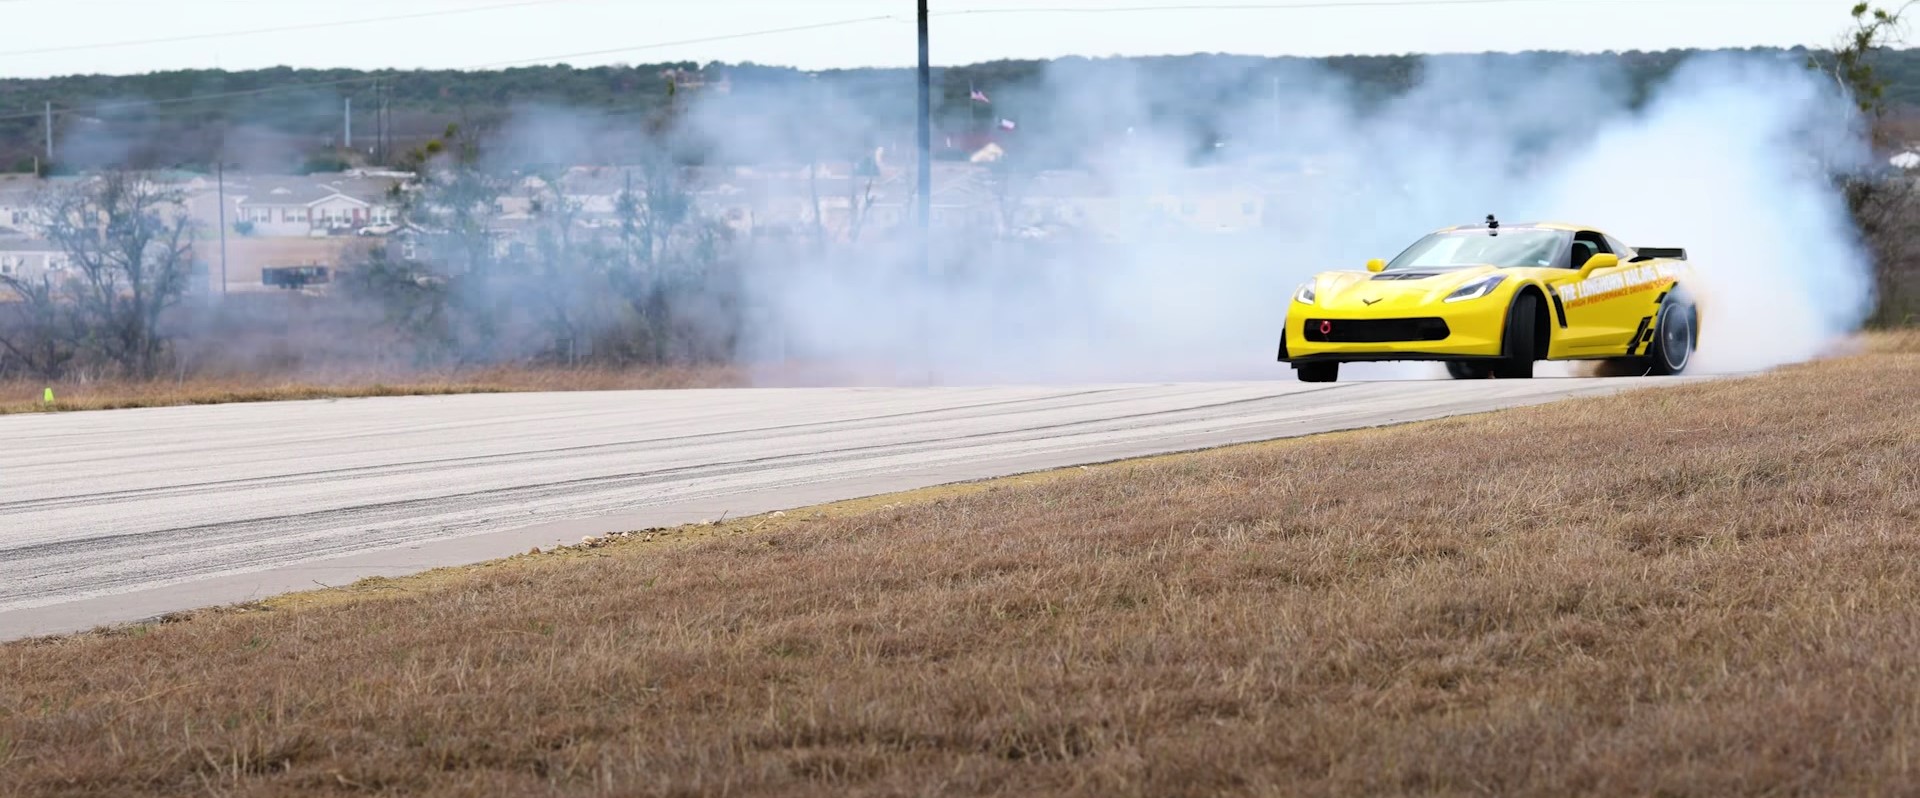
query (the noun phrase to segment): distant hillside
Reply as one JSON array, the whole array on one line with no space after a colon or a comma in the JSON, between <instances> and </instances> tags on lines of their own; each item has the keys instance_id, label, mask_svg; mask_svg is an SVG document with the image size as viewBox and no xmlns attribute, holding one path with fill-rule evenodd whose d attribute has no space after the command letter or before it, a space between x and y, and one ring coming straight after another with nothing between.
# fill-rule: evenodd
<instances>
[{"instance_id":1,"label":"distant hillside","mask_svg":"<svg viewBox=\"0 0 1920 798\"><path fill-rule=\"evenodd\" d=\"M57 110L58 166L68 170L106 165L207 169L224 149L227 161L255 170L327 169L340 166L344 107L350 97L355 109L354 161L391 161L454 121L483 127L498 121L516 107L550 106L640 122L666 108L676 94L718 90L721 80L733 91L825 84L883 124L910 125L914 94L913 71L902 69L828 71L813 77L792 69L747 65L677 63L579 69L560 65L481 72L437 71L379 72L336 70L177 71L135 76L78 76L47 79L0 79L0 170L29 171L44 151L43 108L50 101ZM1210 93L1163 92L1174 100L1163 112L1197 118L1233 99L1260 96L1273 77L1299 75L1304 68L1325 68L1364 98L1390 98L1416 84L1432 58L1502 60L1547 58L1623 69L1634 97L1642 97L1695 50L1595 55L1361 56L1320 59L1260 58L1211 55L1134 59L1142 79L1174 86L1196 74L1236 76L1239 85L1209 81ZM942 114L966 116L970 86L989 88L998 95L1018 97L1021 87L1037 85L1046 66L1042 61L1010 61L939 70L937 76ZM1895 106L1920 109L1920 50L1886 52L1877 68L1891 83ZM1804 61L1806 50L1753 50L1745 52Z\"/></svg>"}]
</instances>

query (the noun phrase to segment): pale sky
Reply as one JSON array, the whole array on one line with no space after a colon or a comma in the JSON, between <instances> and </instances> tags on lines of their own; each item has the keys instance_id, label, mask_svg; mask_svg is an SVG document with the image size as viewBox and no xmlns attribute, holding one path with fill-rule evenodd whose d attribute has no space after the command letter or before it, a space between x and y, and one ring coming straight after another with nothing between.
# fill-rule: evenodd
<instances>
[{"instance_id":1,"label":"pale sky","mask_svg":"<svg viewBox=\"0 0 1920 798\"><path fill-rule=\"evenodd\" d=\"M337 67L466 68L563 60L576 65L670 61L748 61L805 68L912 65L916 58L912 0L259 0L0 0L0 17L12 33L0 47L0 76L25 77L80 73L134 73L183 68ZM1258 55L1311 55L1559 49L1585 51L1695 47L1830 45L1842 34L1853 0L932 0L933 61L948 66L996 59L1221 52ZM784 33L748 34L882 16L888 19ZM1144 7L1175 8L1115 14L1059 11ZM740 38L662 46L658 44L729 36ZM989 9L1026 9L1027 13L977 13Z\"/></svg>"}]
</instances>

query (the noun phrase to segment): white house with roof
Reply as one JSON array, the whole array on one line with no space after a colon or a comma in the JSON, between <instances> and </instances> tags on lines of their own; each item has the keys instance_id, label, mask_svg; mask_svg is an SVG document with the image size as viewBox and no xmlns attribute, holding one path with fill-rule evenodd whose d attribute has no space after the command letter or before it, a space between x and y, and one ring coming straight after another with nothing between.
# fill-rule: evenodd
<instances>
[{"instance_id":1,"label":"white house with roof","mask_svg":"<svg viewBox=\"0 0 1920 798\"><path fill-rule=\"evenodd\" d=\"M37 235L42 228L38 220L38 208L45 182L29 176L0 178L0 236Z\"/></svg>"},{"instance_id":2,"label":"white house with roof","mask_svg":"<svg viewBox=\"0 0 1920 798\"><path fill-rule=\"evenodd\" d=\"M392 181L341 176L300 178L256 178L241 186L229 189L230 194L239 194L234 207L236 225L252 235L272 237L323 237L331 235L349 235L366 227L396 224L398 217L397 202L391 197Z\"/></svg>"},{"instance_id":3,"label":"white house with roof","mask_svg":"<svg viewBox=\"0 0 1920 798\"><path fill-rule=\"evenodd\" d=\"M0 276L27 281L36 280L45 275L65 272L70 267L70 258L64 250L47 240L32 238L0 238Z\"/></svg>"}]
</instances>

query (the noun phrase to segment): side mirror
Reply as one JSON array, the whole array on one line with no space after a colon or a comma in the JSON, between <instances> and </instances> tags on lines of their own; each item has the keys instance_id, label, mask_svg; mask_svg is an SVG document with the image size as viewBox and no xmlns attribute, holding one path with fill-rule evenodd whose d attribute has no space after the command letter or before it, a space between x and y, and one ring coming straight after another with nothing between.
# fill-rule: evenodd
<instances>
[{"instance_id":1,"label":"side mirror","mask_svg":"<svg viewBox=\"0 0 1920 798\"><path fill-rule=\"evenodd\" d=\"M1591 257L1579 272L1584 276L1600 269L1616 267L1620 265L1619 256L1609 253L1601 253Z\"/></svg>"},{"instance_id":2,"label":"side mirror","mask_svg":"<svg viewBox=\"0 0 1920 798\"><path fill-rule=\"evenodd\" d=\"M1372 259L1367 262L1366 267L1367 271L1375 273L1382 272L1387 265L1387 261L1380 259Z\"/></svg>"}]
</instances>

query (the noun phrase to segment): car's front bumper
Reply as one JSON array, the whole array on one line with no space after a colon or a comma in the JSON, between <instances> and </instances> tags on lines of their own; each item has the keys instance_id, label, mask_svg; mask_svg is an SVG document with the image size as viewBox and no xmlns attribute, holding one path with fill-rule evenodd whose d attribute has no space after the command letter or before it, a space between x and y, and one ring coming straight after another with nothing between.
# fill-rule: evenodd
<instances>
[{"instance_id":1,"label":"car's front bumper","mask_svg":"<svg viewBox=\"0 0 1920 798\"><path fill-rule=\"evenodd\" d=\"M1279 360L1287 362L1361 362L1407 360L1462 360L1501 357L1508 303L1489 297L1440 307L1410 308L1376 312L1330 309L1294 302L1290 306ZM1444 323L1444 330L1437 329L1433 321ZM1376 340L1383 336L1404 340ZM1343 327L1343 321L1360 323Z\"/></svg>"}]
</instances>

